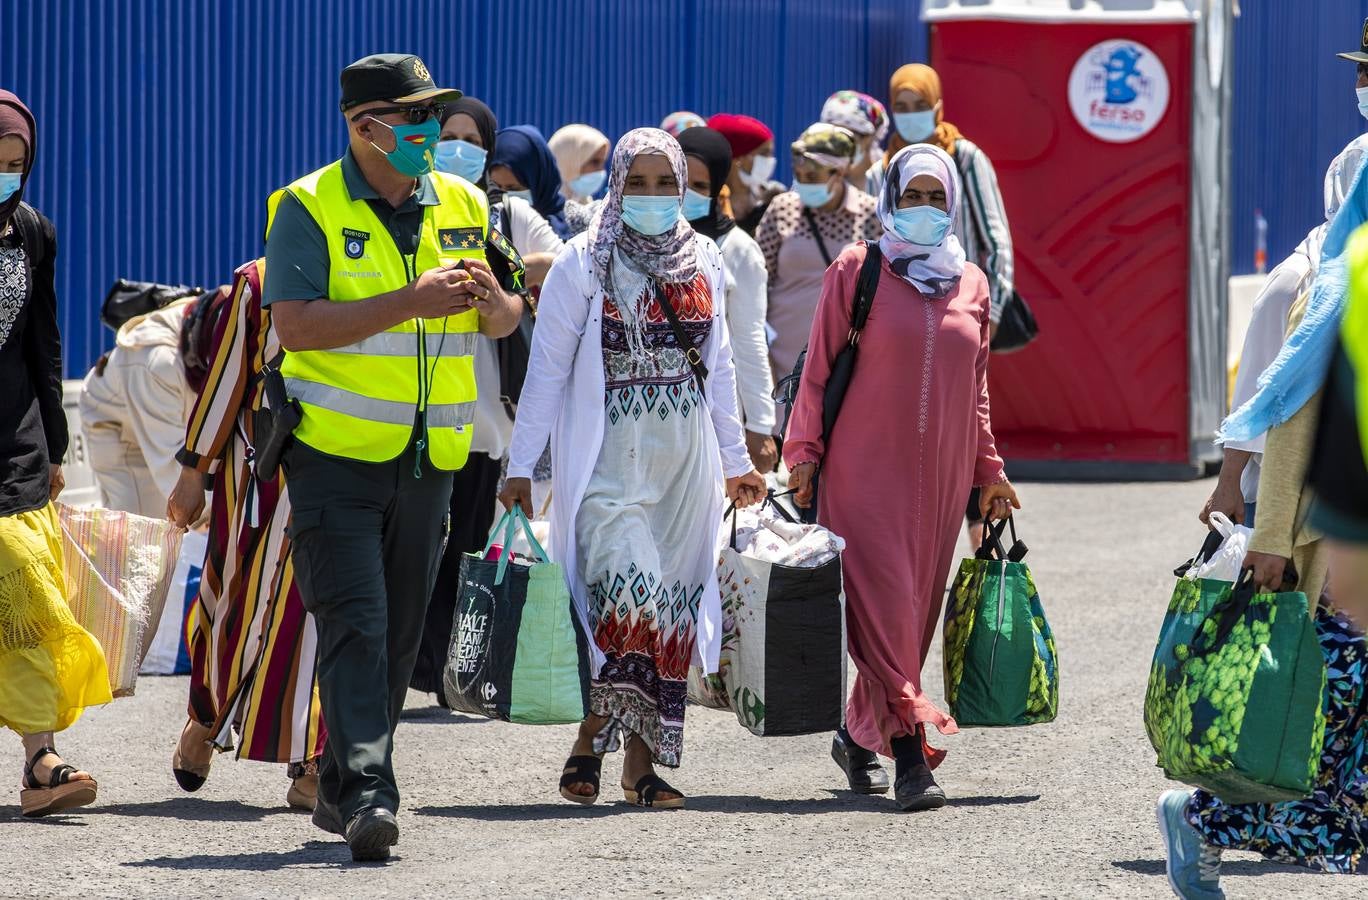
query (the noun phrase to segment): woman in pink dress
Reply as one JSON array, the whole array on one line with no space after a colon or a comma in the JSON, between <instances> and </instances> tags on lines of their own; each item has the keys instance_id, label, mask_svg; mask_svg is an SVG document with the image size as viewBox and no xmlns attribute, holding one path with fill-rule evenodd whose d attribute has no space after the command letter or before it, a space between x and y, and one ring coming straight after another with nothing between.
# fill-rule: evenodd
<instances>
[{"instance_id":1,"label":"woman in pink dress","mask_svg":"<svg viewBox=\"0 0 1368 900\"><path fill-rule=\"evenodd\" d=\"M950 229L962 192L954 161L937 147L922 144L906 147L892 158L877 206L884 233L877 245L859 244L846 248L826 273L784 452L799 507L813 502L813 475L820 466L818 521L847 540L844 562L850 652L858 671L844 726L835 736L832 753L855 792L886 793L889 781L875 753L895 759L895 798L907 811L943 807L946 797L930 773L945 755L926 744L927 723L944 735L957 732L956 723L921 692L921 670L936 629L966 498L973 487L981 487L984 515L1002 519L1020 506L996 451L990 423L987 372L989 348L989 288L984 272L968 261ZM822 437L823 397L833 361L848 341L856 283L867 252L876 246L882 257L878 282L848 390L828 443Z\"/></svg>"}]
</instances>

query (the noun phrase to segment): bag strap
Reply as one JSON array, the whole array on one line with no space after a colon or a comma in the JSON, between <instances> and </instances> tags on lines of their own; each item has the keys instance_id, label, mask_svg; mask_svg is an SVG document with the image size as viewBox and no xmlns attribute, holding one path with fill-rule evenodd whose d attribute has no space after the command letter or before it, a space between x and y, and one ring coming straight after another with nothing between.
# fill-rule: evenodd
<instances>
[{"instance_id":1,"label":"bag strap","mask_svg":"<svg viewBox=\"0 0 1368 900\"><path fill-rule=\"evenodd\" d=\"M520 506L516 505L508 510L492 530L481 557L487 556L495 541L503 531L503 543L497 566L495 584L499 585L503 583L509 561L514 556L511 547L514 536L515 528L521 526L536 560L547 563L550 558L535 536L527 519Z\"/></svg>"},{"instance_id":2,"label":"bag strap","mask_svg":"<svg viewBox=\"0 0 1368 900\"><path fill-rule=\"evenodd\" d=\"M1200 550L1193 558L1185 562L1174 570L1174 575L1180 578L1185 577L1189 571L1201 565L1212 557L1219 549L1224 539L1218 531L1210 530L1207 535Z\"/></svg>"},{"instance_id":3,"label":"bag strap","mask_svg":"<svg viewBox=\"0 0 1368 900\"><path fill-rule=\"evenodd\" d=\"M833 258L828 249L818 226L815 216L810 207L802 206L802 214L807 223L816 242L820 253L827 267L832 264Z\"/></svg>"},{"instance_id":4,"label":"bag strap","mask_svg":"<svg viewBox=\"0 0 1368 900\"><path fill-rule=\"evenodd\" d=\"M778 516L789 524L801 524L776 500L796 492L792 489L776 494L772 489L768 489L765 500L761 504L761 510L767 506L773 509ZM730 521L731 527L729 546L733 549L738 549L736 545L737 533L736 516L737 510L735 502L731 502L724 514L724 521Z\"/></svg>"},{"instance_id":5,"label":"bag strap","mask_svg":"<svg viewBox=\"0 0 1368 900\"><path fill-rule=\"evenodd\" d=\"M35 268L45 259L46 245L36 210L22 201L17 208L12 218L20 235L30 267Z\"/></svg>"},{"instance_id":6,"label":"bag strap","mask_svg":"<svg viewBox=\"0 0 1368 900\"><path fill-rule=\"evenodd\" d=\"M706 396L706 382L709 372L700 353L689 338L662 285L655 282L655 292L658 303L672 330L679 348L683 352L697 383L701 396Z\"/></svg>"},{"instance_id":7,"label":"bag strap","mask_svg":"<svg viewBox=\"0 0 1368 900\"><path fill-rule=\"evenodd\" d=\"M851 320L853 343L858 343L858 337L864 328L871 310L874 296L879 282L882 258L882 251L877 241L865 241L866 255L858 277L855 297L852 304Z\"/></svg>"}]
</instances>

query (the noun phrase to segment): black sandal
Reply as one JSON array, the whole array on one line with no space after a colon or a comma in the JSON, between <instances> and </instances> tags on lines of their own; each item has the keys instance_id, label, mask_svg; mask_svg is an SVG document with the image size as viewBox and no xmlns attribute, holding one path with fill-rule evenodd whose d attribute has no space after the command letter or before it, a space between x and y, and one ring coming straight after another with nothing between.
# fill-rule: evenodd
<instances>
[{"instance_id":1,"label":"black sandal","mask_svg":"<svg viewBox=\"0 0 1368 900\"><path fill-rule=\"evenodd\" d=\"M642 776L633 789L623 788L626 801L637 806L662 809L674 809L683 808L685 804L685 796L653 772ZM662 791L678 795L672 799L657 800L656 798Z\"/></svg>"},{"instance_id":2,"label":"black sandal","mask_svg":"<svg viewBox=\"0 0 1368 900\"><path fill-rule=\"evenodd\" d=\"M42 785L34 775L34 768L39 760L48 755L59 756L53 747L44 747L37 751L25 767L22 789L20 793L22 815L26 817L36 817L88 805L94 802L97 796L98 784L92 779L72 780L72 776L79 771L75 766L64 763L53 768L49 775L47 786Z\"/></svg>"},{"instance_id":3,"label":"black sandal","mask_svg":"<svg viewBox=\"0 0 1368 900\"><path fill-rule=\"evenodd\" d=\"M591 805L599 799L602 758L594 755L572 755L567 759L559 785L559 790L562 797L573 802L584 805ZM588 795L577 794L569 789L574 784L591 784L594 790L592 794Z\"/></svg>"}]
</instances>

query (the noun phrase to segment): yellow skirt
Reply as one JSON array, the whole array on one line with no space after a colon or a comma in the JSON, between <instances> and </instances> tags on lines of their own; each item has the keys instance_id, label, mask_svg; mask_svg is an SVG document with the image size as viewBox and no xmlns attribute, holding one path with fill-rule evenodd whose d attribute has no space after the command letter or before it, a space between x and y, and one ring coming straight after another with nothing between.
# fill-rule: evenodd
<instances>
[{"instance_id":1,"label":"yellow skirt","mask_svg":"<svg viewBox=\"0 0 1368 900\"><path fill-rule=\"evenodd\" d=\"M78 719L84 707L108 703L112 699L104 653L98 641L76 622L66 602L59 521L55 507L50 503L42 509L0 517L0 725L22 734L64 730Z\"/></svg>"}]
</instances>

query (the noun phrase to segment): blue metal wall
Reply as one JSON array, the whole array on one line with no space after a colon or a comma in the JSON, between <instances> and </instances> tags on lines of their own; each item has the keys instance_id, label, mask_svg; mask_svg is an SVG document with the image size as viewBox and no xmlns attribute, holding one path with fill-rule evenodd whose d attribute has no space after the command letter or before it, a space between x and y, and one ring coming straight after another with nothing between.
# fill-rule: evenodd
<instances>
[{"instance_id":1,"label":"blue metal wall","mask_svg":"<svg viewBox=\"0 0 1368 900\"><path fill-rule=\"evenodd\" d=\"M438 78L490 102L505 124L532 122L548 133L568 121L587 121L613 136L679 109L746 112L769 122L783 143L815 118L824 97L836 88L858 87L882 97L892 68L926 56L927 34L914 0L397 0L235 0L0 0L0 84L28 101L39 120L39 161L28 195L60 228L59 285L70 375L80 374L113 337L97 323L97 303L116 276L207 284L225 280L235 265L259 252L264 198L269 190L338 155L344 134L335 106L339 68L369 51L402 50L420 53ZM1235 30L1234 272L1252 270L1255 207L1270 221L1269 264L1288 252L1320 217L1320 178L1333 155L1365 126L1355 107L1353 66L1332 56L1357 44L1368 0L1246 2Z\"/></svg>"},{"instance_id":2,"label":"blue metal wall","mask_svg":"<svg viewBox=\"0 0 1368 900\"><path fill-rule=\"evenodd\" d=\"M1323 217L1323 176L1330 161L1350 140L1368 129L1356 106L1354 63L1335 58L1337 52L1358 49L1368 8L1368 0L1245 0L1235 28L1234 117L1232 143L1234 188L1232 273L1253 272L1256 208L1269 220L1268 255L1270 268L1288 254Z\"/></svg>"},{"instance_id":3,"label":"blue metal wall","mask_svg":"<svg viewBox=\"0 0 1368 900\"><path fill-rule=\"evenodd\" d=\"M346 134L336 107L338 70L369 52L404 51L420 53L437 79L488 101L505 124L534 123L547 134L565 122L587 121L613 137L678 109L745 112L764 120L785 140L816 119L823 98L837 88L857 87L884 94L888 71L904 61L925 58L926 38L915 0L676 0L291 0L235 0L3 0L0 4L0 84L29 103L39 123L39 159L27 197L57 223L59 238L59 289L69 377L81 374L113 338L97 321L98 303L115 277L207 284L225 281L237 264L259 253L265 198L270 190L339 155Z\"/></svg>"}]
</instances>

